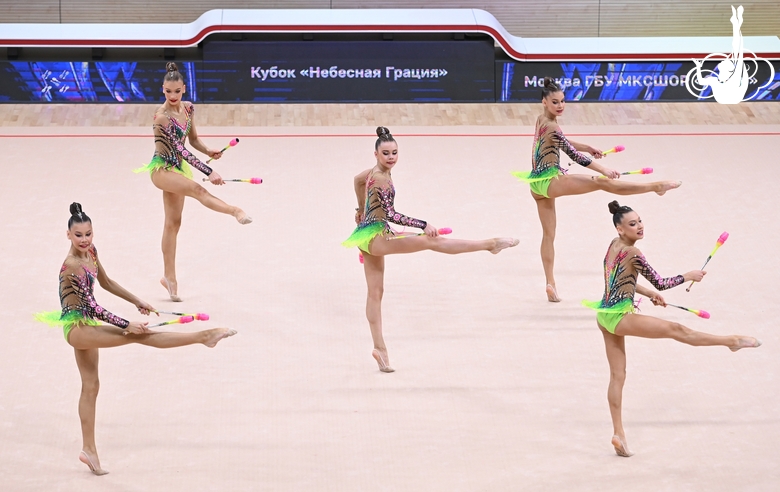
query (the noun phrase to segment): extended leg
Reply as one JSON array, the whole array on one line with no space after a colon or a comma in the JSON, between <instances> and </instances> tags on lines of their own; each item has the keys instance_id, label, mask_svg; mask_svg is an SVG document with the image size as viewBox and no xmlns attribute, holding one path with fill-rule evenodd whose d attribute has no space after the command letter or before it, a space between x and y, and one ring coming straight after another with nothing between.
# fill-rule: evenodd
<instances>
[{"instance_id":1,"label":"extended leg","mask_svg":"<svg viewBox=\"0 0 780 492\"><path fill-rule=\"evenodd\" d=\"M172 348L201 343L210 347L215 346L219 340L234 335L237 331L227 328L216 328L195 332L186 333L168 332L153 332L137 335L129 333L125 335L122 329L107 325L92 326L86 325L78 325L71 330L68 341L74 348L84 350L116 347L132 343L136 343L156 348Z\"/></svg>"},{"instance_id":2,"label":"extended leg","mask_svg":"<svg viewBox=\"0 0 780 492\"><path fill-rule=\"evenodd\" d=\"M547 192L550 198L583 194L600 190L617 195L632 195L653 192L662 195L667 191L679 187L682 183L678 181L669 181L645 183L626 182L619 179L603 179L596 176L591 176L570 174L561 176L551 182Z\"/></svg>"},{"instance_id":3,"label":"extended leg","mask_svg":"<svg viewBox=\"0 0 780 492\"><path fill-rule=\"evenodd\" d=\"M380 256L392 254L405 254L428 250L448 254L458 254L481 251L489 251L495 254L508 247L516 246L520 241L512 238L498 238L483 240L471 240L449 239L442 236L432 237L422 235L388 240L381 236L375 237L370 244L371 255Z\"/></svg>"},{"instance_id":4,"label":"extended leg","mask_svg":"<svg viewBox=\"0 0 780 492\"><path fill-rule=\"evenodd\" d=\"M734 351L744 348L757 347L761 345L760 341L752 337L734 335L726 336L719 336L693 330L677 323L638 314L627 314L618 324L615 331L616 335L623 336L636 336L646 338L668 338L694 346L725 346Z\"/></svg>"},{"instance_id":5,"label":"extended leg","mask_svg":"<svg viewBox=\"0 0 780 492\"><path fill-rule=\"evenodd\" d=\"M244 211L237 207L228 205L220 199L212 195L201 185L177 173L170 171L158 170L152 174L152 182L161 190L180 195L194 198L200 202L206 207L218 212L234 216L241 224L249 224L252 220Z\"/></svg>"}]
</instances>

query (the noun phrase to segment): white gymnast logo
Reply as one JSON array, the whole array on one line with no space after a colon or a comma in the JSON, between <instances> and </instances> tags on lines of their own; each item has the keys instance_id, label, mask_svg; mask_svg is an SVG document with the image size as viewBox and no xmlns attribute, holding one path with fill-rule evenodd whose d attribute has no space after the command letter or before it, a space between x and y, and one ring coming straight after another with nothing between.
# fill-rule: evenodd
<instances>
[{"instance_id":1,"label":"white gymnast logo","mask_svg":"<svg viewBox=\"0 0 780 492\"><path fill-rule=\"evenodd\" d=\"M732 6L732 16L730 20L733 27L732 54L719 53L711 54L700 60L693 59L695 66L688 73L686 80L686 87L690 93L700 99L707 99L713 96L719 104L734 104L751 99L774 80L774 68L771 62L765 59L758 57L752 52L748 50L752 57L745 58L743 40L740 29L743 21L742 15L744 10L741 5L736 9ZM755 76L758 70L759 62L765 62L769 65L771 74L766 83L756 89L754 93L745 98L750 82L757 83ZM717 65L717 71L706 69L702 70L703 63L711 58L723 60ZM700 95L707 86L711 87L713 94L706 96ZM707 76L702 79L702 71Z\"/></svg>"}]
</instances>

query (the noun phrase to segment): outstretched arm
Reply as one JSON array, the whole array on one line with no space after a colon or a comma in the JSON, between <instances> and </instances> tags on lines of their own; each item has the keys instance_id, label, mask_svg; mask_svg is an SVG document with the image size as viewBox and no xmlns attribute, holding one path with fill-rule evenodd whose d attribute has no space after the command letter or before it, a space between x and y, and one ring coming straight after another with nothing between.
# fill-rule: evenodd
<instances>
[{"instance_id":1,"label":"outstretched arm","mask_svg":"<svg viewBox=\"0 0 780 492\"><path fill-rule=\"evenodd\" d=\"M588 167L592 161L589 157L581 153L565 136L561 131L562 130L556 128L552 133L551 138L555 145L566 153L573 161L582 166ZM584 149L584 147L589 147L582 144L577 144L582 146L584 151L590 151ZM595 152L596 149L589 148Z\"/></svg>"},{"instance_id":2,"label":"outstretched arm","mask_svg":"<svg viewBox=\"0 0 780 492\"><path fill-rule=\"evenodd\" d=\"M98 266L98 281L101 287L108 292L127 301L136 306L141 313L147 315L151 312L156 310L150 305L140 299L125 289L115 281L109 278L99 259L95 258Z\"/></svg>"},{"instance_id":3,"label":"outstretched arm","mask_svg":"<svg viewBox=\"0 0 780 492\"><path fill-rule=\"evenodd\" d=\"M577 151L582 152L586 152L590 154L595 158L599 158L603 157L602 151L598 149L587 144L577 142L569 140L569 142Z\"/></svg>"},{"instance_id":4,"label":"outstretched arm","mask_svg":"<svg viewBox=\"0 0 780 492\"><path fill-rule=\"evenodd\" d=\"M195 125L194 114L194 106L190 103L182 103L187 105L187 109L190 113L190 130L188 137L189 142L192 147L213 159L218 159L222 156L222 152L213 150L206 146L204 142L200 139Z\"/></svg>"},{"instance_id":5,"label":"outstretched arm","mask_svg":"<svg viewBox=\"0 0 780 492\"><path fill-rule=\"evenodd\" d=\"M665 290L680 285L686 281L683 275L678 275L673 277L665 278L661 277L649 264L641 253L637 250L631 261L636 271L646 278L657 290Z\"/></svg>"}]
</instances>

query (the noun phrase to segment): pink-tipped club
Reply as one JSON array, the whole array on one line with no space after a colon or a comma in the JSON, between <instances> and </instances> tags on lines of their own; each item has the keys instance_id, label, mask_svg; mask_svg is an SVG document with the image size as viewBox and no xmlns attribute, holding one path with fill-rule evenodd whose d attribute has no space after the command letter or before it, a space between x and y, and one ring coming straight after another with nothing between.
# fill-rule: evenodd
<instances>
[{"instance_id":1,"label":"pink-tipped club","mask_svg":"<svg viewBox=\"0 0 780 492\"><path fill-rule=\"evenodd\" d=\"M229 146L231 147L237 145L239 143L239 139L238 138L234 138L234 139L230 141Z\"/></svg>"},{"instance_id":2,"label":"pink-tipped club","mask_svg":"<svg viewBox=\"0 0 780 492\"><path fill-rule=\"evenodd\" d=\"M651 167L646 167L641 169L641 174L649 174L653 173L653 168Z\"/></svg>"},{"instance_id":3,"label":"pink-tipped club","mask_svg":"<svg viewBox=\"0 0 780 492\"><path fill-rule=\"evenodd\" d=\"M617 145L619 146L614 147L614 152L618 153L623 151L624 149L625 151L625 147L621 145Z\"/></svg>"},{"instance_id":4,"label":"pink-tipped club","mask_svg":"<svg viewBox=\"0 0 780 492\"><path fill-rule=\"evenodd\" d=\"M259 184L263 183L263 179L262 178L258 178L254 177L250 179L250 183L253 184Z\"/></svg>"},{"instance_id":5,"label":"pink-tipped club","mask_svg":"<svg viewBox=\"0 0 780 492\"><path fill-rule=\"evenodd\" d=\"M728 239L729 235L729 233L727 232L723 232L719 237L717 241L718 244L721 245Z\"/></svg>"},{"instance_id":6,"label":"pink-tipped club","mask_svg":"<svg viewBox=\"0 0 780 492\"><path fill-rule=\"evenodd\" d=\"M197 313L194 318L200 321L206 321L210 319L210 316L206 313Z\"/></svg>"},{"instance_id":7,"label":"pink-tipped club","mask_svg":"<svg viewBox=\"0 0 780 492\"><path fill-rule=\"evenodd\" d=\"M183 324L188 323L194 321L195 317L190 315L188 316L183 316L179 318L178 322Z\"/></svg>"},{"instance_id":8,"label":"pink-tipped club","mask_svg":"<svg viewBox=\"0 0 780 492\"><path fill-rule=\"evenodd\" d=\"M707 311L701 310L696 313L699 317L706 319L710 319L710 315Z\"/></svg>"},{"instance_id":9,"label":"pink-tipped club","mask_svg":"<svg viewBox=\"0 0 780 492\"><path fill-rule=\"evenodd\" d=\"M440 228L439 230L438 228L438 233L444 235L450 234L452 233L452 229L450 228Z\"/></svg>"}]
</instances>

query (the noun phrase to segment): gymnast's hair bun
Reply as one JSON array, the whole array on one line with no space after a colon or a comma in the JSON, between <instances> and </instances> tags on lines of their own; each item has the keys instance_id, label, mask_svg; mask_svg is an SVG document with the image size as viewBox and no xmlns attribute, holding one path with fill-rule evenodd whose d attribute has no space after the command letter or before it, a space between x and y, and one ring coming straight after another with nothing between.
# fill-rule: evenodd
<instances>
[{"instance_id":1,"label":"gymnast's hair bun","mask_svg":"<svg viewBox=\"0 0 780 492\"><path fill-rule=\"evenodd\" d=\"M544 77L543 82L543 87L551 89L560 90L558 85L553 78L549 77Z\"/></svg>"},{"instance_id":2,"label":"gymnast's hair bun","mask_svg":"<svg viewBox=\"0 0 780 492\"><path fill-rule=\"evenodd\" d=\"M557 84L553 78L549 77L544 77L542 84L543 84L542 93L542 98L547 98L551 94L558 92L562 92L562 89L559 84Z\"/></svg>"},{"instance_id":3,"label":"gymnast's hair bun","mask_svg":"<svg viewBox=\"0 0 780 492\"><path fill-rule=\"evenodd\" d=\"M623 205L621 206L617 201L613 201L608 204L609 211L613 216L613 225L617 226L621 223L624 215L634 210L631 207Z\"/></svg>"},{"instance_id":4,"label":"gymnast's hair bun","mask_svg":"<svg viewBox=\"0 0 780 492\"><path fill-rule=\"evenodd\" d=\"M74 223L91 223L91 219L84 213L81 204L76 202L70 204L69 210L71 215L68 221L68 228L69 230Z\"/></svg>"},{"instance_id":5,"label":"gymnast's hair bun","mask_svg":"<svg viewBox=\"0 0 780 492\"><path fill-rule=\"evenodd\" d=\"M177 66L176 63L171 61L166 63L166 72L177 72L179 71Z\"/></svg>"},{"instance_id":6,"label":"gymnast's hair bun","mask_svg":"<svg viewBox=\"0 0 780 492\"><path fill-rule=\"evenodd\" d=\"M376 133L378 137L375 144L375 149L378 149L381 144L387 142L395 142L394 138L389 129L381 126L376 128Z\"/></svg>"}]
</instances>

